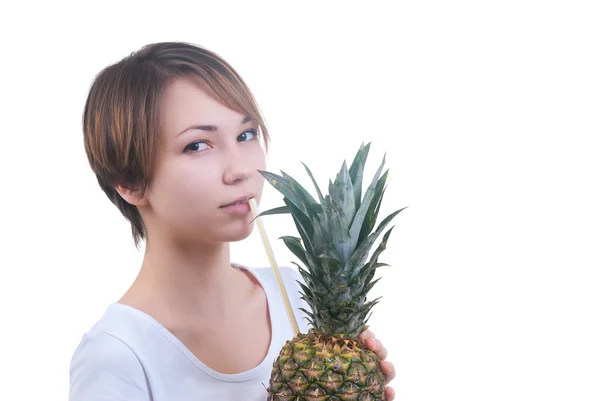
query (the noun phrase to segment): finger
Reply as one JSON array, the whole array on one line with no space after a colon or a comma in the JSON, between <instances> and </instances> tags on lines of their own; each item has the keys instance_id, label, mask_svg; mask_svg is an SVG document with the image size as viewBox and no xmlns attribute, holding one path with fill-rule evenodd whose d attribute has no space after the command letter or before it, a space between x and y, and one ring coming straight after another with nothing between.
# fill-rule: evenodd
<instances>
[{"instance_id":1,"label":"finger","mask_svg":"<svg viewBox=\"0 0 600 401\"><path fill-rule=\"evenodd\" d=\"M392 387L386 387L385 390L385 397L386 401L390 401L394 400L395 396L395 392Z\"/></svg>"},{"instance_id":2,"label":"finger","mask_svg":"<svg viewBox=\"0 0 600 401\"><path fill-rule=\"evenodd\" d=\"M370 329L366 329L366 330L362 332L359 336L360 339L366 340L369 338L375 338L374 334Z\"/></svg>"},{"instance_id":3,"label":"finger","mask_svg":"<svg viewBox=\"0 0 600 401\"><path fill-rule=\"evenodd\" d=\"M381 344L377 339L373 338L368 338L367 340L366 338L365 344L368 349L376 353L377 353L381 346Z\"/></svg>"},{"instance_id":4,"label":"finger","mask_svg":"<svg viewBox=\"0 0 600 401\"><path fill-rule=\"evenodd\" d=\"M385 360L387 358L388 352L387 350L382 344L379 340L372 338L374 339L368 339L366 342L367 348L374 352L381 361Z\"/></svg>"},{"instance_id":5,"label":"finger","mask_svg":"<svg viewBox=\"0 0 600 401\"><path fill-rule=\"evenodd\" d=\"M396 374L395 368L391 362L387 361L382 361L381 364L381 369L385 376L385 382L386 386L388 384L395 378Z\"/></svg>"}]
</instances>

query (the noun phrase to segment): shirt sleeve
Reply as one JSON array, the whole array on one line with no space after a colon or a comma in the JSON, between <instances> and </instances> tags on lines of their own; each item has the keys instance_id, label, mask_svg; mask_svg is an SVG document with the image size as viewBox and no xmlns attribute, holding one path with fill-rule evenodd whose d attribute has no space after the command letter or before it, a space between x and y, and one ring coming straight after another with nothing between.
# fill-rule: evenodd
<instances>
[{"instance_id":1,"label":"shirt sleeve","mask_svg":"<svg viewBox=\"0 0 600 401\"><path fill-rule=\"evenodd\" d=\"M71 361L69 401L150 401L150 396L145 373L141 364L133 350L122 341L108 333L100 332L95 332L84 337L75 352Z\"/></svg>"}]
</instances>

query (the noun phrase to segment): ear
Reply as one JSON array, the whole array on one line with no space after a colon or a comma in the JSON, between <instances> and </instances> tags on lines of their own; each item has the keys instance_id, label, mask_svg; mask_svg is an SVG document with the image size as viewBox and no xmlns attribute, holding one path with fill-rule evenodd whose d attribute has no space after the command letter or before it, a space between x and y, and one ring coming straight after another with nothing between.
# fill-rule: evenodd
<instances>
[{"instance_id":1,"label":"ear","mask_svg":"<svg viewBox=\"0 0 600 401\"><path fill-rule=\"evenodd\" d=\"M140 187L133 188L125 187L121 185L116 185L115 189L124 200L130 204L138 207L142 206L146 206L148 203L148 199L146 194L142 195Z\"/></svg>"}]
</instances>

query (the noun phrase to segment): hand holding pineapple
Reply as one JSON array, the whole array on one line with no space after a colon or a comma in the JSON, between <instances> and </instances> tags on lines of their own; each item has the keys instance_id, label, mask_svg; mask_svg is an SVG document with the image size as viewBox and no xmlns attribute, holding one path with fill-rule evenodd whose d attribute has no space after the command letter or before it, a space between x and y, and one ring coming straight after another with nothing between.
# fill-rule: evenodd
<instances>
[{"instance_id":1,"label":"hand holding pineapple","mask_svg":"<svg viewBox=\"0 0 600 401\"><path fill-rule=\"evenodd\" d=\"M386 361L387 355L387 350L368 328L367 330L360 334L359 338L365 340L366 346L377 355L381 362L380 365L385 377L385 383L387 387L385 389L385 400L389 401L393 401L395 397L395 393L392 387L387 386L395 377L396 372L392 362Z\"/></svg>"},{"instance_id":2,"label":"hand holding pineapple","mask_svg":"<svg viewBox=\"0 0 600 401\"><path fill-rule=\"evenodd\" d=\"M395 374L393 368L381 362L388 352L377 342L365 341L365 337L373 337L366 324L371 310L379 299L367 301L367 294L378 280L373 280L376 269L387 264L378 262L378 258L385 248L393 227L384 234L381 242L368 261L369 252L390 221L403 209L397 210L385 218L373 232L385 189L387 171L381 176L385 158L379 167L371 183L362 198L362 176L369 149L369 144L361 146L349 169L345 161L334 182L329 181L329 194L323 196L309 168L305 165L306 170L314 185L319 199L319 203L293 178L282 172L282 176L261 171L266 180L284 195L285 206L264 212L260 215L290 213L301 237L287 236L281 238L303 265L296 264L304 280L301 293L312 311L302 309L313 328L307 333L301 333L285 344L274 364L268 392L270 401L308 400L312 401L371 400L393 400L393 390L385 387Z\"/></svg>"}]
</instances>

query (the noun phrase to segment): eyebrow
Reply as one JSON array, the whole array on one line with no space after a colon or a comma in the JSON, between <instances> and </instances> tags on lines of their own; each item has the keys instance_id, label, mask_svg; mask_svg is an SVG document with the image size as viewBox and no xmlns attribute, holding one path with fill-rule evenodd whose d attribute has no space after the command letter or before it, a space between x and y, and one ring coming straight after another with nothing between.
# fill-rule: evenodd
<instances>
[{"instance_id":1,"label":"eyebrow","mask_svg":"<svg viewBox=\"0 0 600 401\"><path fill-rule=\"evenodd\" d=\"M218 126L210 124L212 125L192 125L186 128L178 134L177 135L178 137L189 130L196 129L200 130L213 132L218 130ZM242 120L240 124L241 125L243 125L247 123L253 119L249 116L245 116Z\"/></svg>"}]
</instances>

